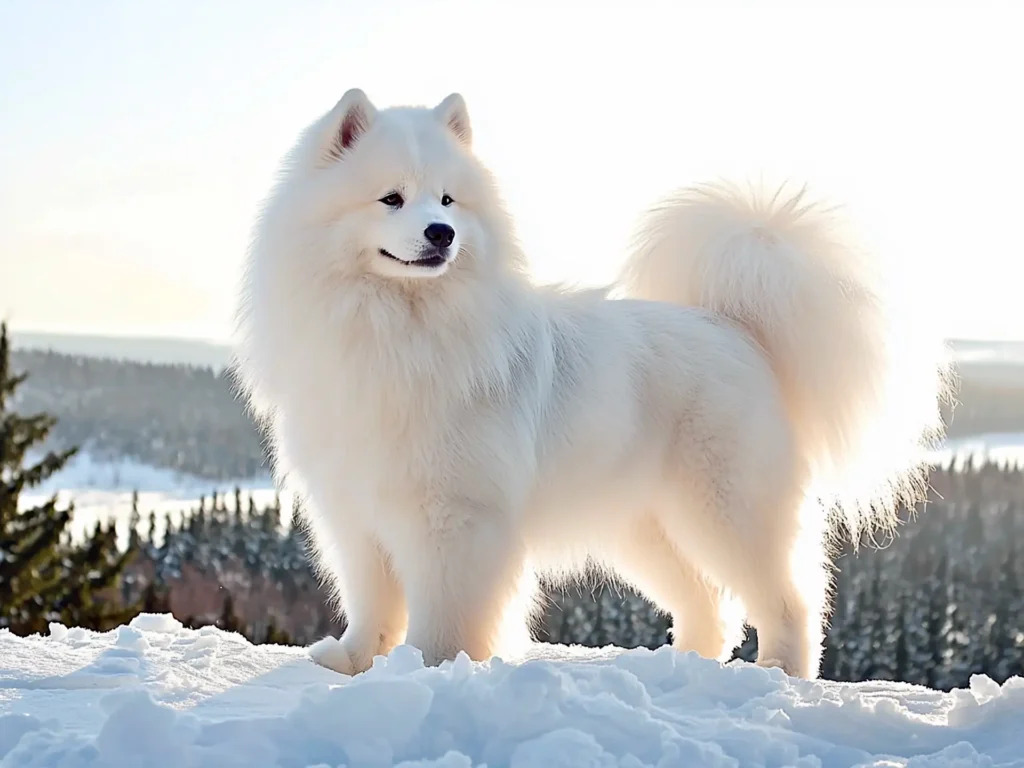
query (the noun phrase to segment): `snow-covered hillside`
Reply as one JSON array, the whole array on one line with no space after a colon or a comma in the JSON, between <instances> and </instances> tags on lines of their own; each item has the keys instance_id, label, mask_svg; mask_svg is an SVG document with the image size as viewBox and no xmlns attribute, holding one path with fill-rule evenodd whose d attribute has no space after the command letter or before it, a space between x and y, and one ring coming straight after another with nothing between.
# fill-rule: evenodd
<instances>
[{"instance_id":1,"label":"snow-covered hillside","mask_svg":"<svg viewBox=\"0 0 1024 768\"><path fill-rule=\"evenodd\" d=\"M464 657L436 669L424 669L418 651L403 645L365 674L351 679L313 665L301 649L251 645L239 636L211 628L187 630L169 616L141 615L129 625L104 634L52 625L49 637L20 638L0 631L0 766L123 767L392 766L498 767L657 766L789 766L847 768L858 766L1024 766L1024 680L1015 677L1001 687L986 678L975 678L972 688L947 694L893 683L841 684L792 680L780 672L738 663L726 666L669 649L625 651L540 646L522 663L474 664Z\"/></svg>"},{"instance_id":2,"label":"snow-covered hillside","mask_svg":"<svg viewBox=\"0 0 1024 768\"><path fill-rule=\"evenodd\" d=\"M148 465L134 460L98 458L87 452L82 452L71 459L64 468L21 496L20 505L27 508L57 493L63 503L74 501L75 513L72 522L72 533L76 536L91 528L97 520L116 519L122 540L127 540L127 523L130 515L132 492L139 491L139 511L144 517L155 511L157 524L156 537L160 540L167 519L177 523L183 510L194 506L199 498L213 493L231 494L237 486L247 495L251 493L257 504L262 506L270 502L274 495L274 484L269 476L222 482L216 482ZM286 516L290 511L290 499L281 497ZM39 455L30 455L29 462L38 461Z\"/></svg>"},{"instance_id":3,"label":"snow-covered hillside","mask_svg":"<svg viewBox=\"0 0 1024 768\"><path fill-rule=\"evenodd\" d=\"M164 468L156 467L128 458L115 459L97 457L87 451L83 451L72 457L64 467L32 491L36 494L47 495L58 491L85 492L89 491L128 492L135 490L184 495L192 499L203 493L209 493L212 487L222 490L230 489L237 485L244 490L255 488L268 488L272 484L269 476L243 480L223 482L212 481ZM35 452L27 458L28 463L36 461L41 457Z\"/></svg>"}]
</instances>

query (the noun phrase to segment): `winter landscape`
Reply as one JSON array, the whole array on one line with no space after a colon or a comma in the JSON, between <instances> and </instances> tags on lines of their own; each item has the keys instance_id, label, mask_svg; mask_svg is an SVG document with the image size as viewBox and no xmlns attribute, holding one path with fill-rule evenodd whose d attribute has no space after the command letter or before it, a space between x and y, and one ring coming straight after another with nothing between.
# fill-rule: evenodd
<instances>
[{"instance_id":1,"label":"winter landscape","mask_svg":"<svg viewBox=\"0 0 1024 768\"><path fill-rule=\"evenodd\" d=\"M392 2L0 2L0 768L1024 768L1024 3ZM704 449L657 466L743 476L742 465L772 466L755 481L707 485L745 488L731 546L678 530L668 563L732 558L744 566L785 536L755 526L795 494L770 495L790 478L786 431L758 418L781 392L795 433L833 437L809 462L859 442L850 424L888 391L873 373L884 345L914 369L898 335L875 330L907 320L904 331L947 340L959 381L944 440L931 454L927 500L901 509L892 535L863 536L829 554L835 575L817 680L789 676L758 658L758 632L749 626L728 662L674 650L671 618L632 588L597 572L545 585L532 641L520 656L428 664L409 644L377 657L361 674L346 676L314 663L309 646L339 643L348 626L329 585L315 571L302 503L274 487L266 438L243 407L227 338L274 340L276 351L257 356L269 378L323 384L317 395L290 398L325 435L334 425L315 408L373 414L374 399L397 379L415 381L366 420L355 452L311 441L302 462L368 475L410 447L480 446L448 415L507 391L532 366L530 338L571 382L600 383L606 371L666 375L630 376L616 394L577 410L608 430L563 430L570 450L637 445L577 486L615 491L603 469L655 454L645 444ZM599 314L519 285L517 247L537 284L604 287L618 275L633 245L692 268L646 265L622 294L696 305L717 316L686 357L724 375L674 380L636 318L604 334ZM637 215L674 190L717 179L767 188L788 181L808 192L734 239L735 205L688 208L637 238ZM670 416L680 401L736 404L707 411L725 440L657 440L703 420ZM867 445L898 455L902 421L915 421L914 396L886 409ZM750 614L798 629L801 585ZM606 417L670 381L640 430ZM340 347L394 368L360 390ZM857 245L802 207L813 198L848 213ZM884 296L852 264L861 245L894 283ZM540 440L500 466L509 478L539 455L555 466ZM588 402L583 389L560 388L536 413ZM785 661L793 646L763 622L764 654ZM468 348L473 394L444 384ZM280 167L296 138L318 113L322 130ZM469 150L492 172L502 205L464 157ZM452 278L443 291L413 289L426 270ZM412 428L420 415L446 421L417 444ZM293 305L296 318L331 296L298 330L275 310ZM424 633L428 661L456 620ZM428 473L444 487L461 462L433 462ZM744 443L749 449L731 463L712 446ZM770 564L746 594L771 593ZM337 300L359 270L360 301ZM360 347L356 327L392 330ZM424 547L392 547L392 568ZM551 330L591 345L545 343ZM433 104L435 109L387 112L384 106Z\"/></svg>"}]
</instances>

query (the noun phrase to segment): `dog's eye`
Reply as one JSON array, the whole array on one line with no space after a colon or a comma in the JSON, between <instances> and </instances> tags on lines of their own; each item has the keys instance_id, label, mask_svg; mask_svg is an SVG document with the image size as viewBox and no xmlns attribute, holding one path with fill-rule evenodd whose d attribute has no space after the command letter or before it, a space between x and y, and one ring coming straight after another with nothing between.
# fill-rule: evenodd
<instances>
[{"instance_id":1,"label":"dog's eye","mask_svg":"<svg viewBox=\"0 0 1024 768\"><path fill-rule=\"evenodd\" d=\"M404 202L404 200L400 194L396 192L393 192L379 199L379 202L393 208L401 208Z\"/></svg>"},{"instance_id":2,"label":"dog's eye","mask_svg":"<svg viewBox=\"0 0 1024 768\"><path fill-rule=\"evenodd\" d=\"M453 198L446 193L441 197L441 202L443 206L447 207L453 204L454 202Z\"/></svg>"}]
</instances>

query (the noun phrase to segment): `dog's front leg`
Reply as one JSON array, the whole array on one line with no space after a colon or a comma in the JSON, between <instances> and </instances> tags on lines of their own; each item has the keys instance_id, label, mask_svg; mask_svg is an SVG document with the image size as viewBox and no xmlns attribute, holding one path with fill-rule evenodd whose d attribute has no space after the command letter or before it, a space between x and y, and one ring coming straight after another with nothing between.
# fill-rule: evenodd
<instances>
[{"instance_id":1,"label":"dog's front leg","mask_svg":"<svg viewBox=\"0 0 1024 768\"><path fill-rule=\"evenodd\" d=\"M351 528L333 541L329 562L333 568L339 600L347 621L340 643L329 638L314 645L310 650L317 663L345 674L353 675L369 669L375 655L386 655L403 640L407 621L405 596L388 559L381 550L377 541L364 532Z\"/></svg>"},{"instance_id":2,"label":"dog's front leg","mask_svg":"<svg viewBox=\"0 0 1024 768\"><path fill-rule=\"evenodd\" d=\"M420 649L426 665L435 665L464 651L473 660L486 660L495 654L505 609L516 594L524 565L523 546L509 518L501 512L457 501L427 515L424 528L396 562L406 587L409 609L409 626L406 642Z\"/></svg>"}]
</instances>

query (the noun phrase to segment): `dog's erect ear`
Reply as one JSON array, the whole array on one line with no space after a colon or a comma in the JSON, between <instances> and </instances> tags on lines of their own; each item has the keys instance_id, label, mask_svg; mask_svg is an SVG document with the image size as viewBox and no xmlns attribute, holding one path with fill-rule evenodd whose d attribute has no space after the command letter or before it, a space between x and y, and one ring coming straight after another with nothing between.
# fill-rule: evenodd
<instances>
[{"instance_id":1,"label":"dog's erect ear","mask_svg":"<svg viewBox=\"0 0 1024 768\"><path fill-rule=\"evenodd\" d=\"M359 139L371 125L376 114L376 109L362 90L357 88L353 88L346 92L336 106L334 112L338 117L335 134L332 140L330 151L334 157L339 158L352 148Z\"/></svg>"},{"instance_id":2,"label":"dog's erect ear","mask_svg":"<svg viewBox=\"0 0 1024 768\"><path fill-rule=\"evenodd\" d=\"M467 147L471 145L472 139L472 131L468 113L463 97L457 93L452 93L441 102L438 106L434 108L434 112L438 117L456 136Z\"/></svg>"}]
</instances>

